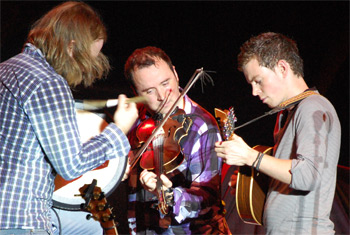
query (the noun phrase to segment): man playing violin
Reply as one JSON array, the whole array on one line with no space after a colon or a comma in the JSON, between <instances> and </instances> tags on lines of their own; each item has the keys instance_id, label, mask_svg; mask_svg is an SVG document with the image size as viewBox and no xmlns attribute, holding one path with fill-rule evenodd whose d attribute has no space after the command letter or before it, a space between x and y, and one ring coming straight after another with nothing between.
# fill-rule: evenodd
<instances>
[{"instance_id":1,"label":"man playing violin","mask_svg":"<svg viewBox=\"0 0 350 235\"><path fill-rule=\"evenodd\" d=\"M186 95L179 99L181 92L179 88L179 79L176 71L169 57L161 49L154 47L145 47L134 51L127 60L125 66L125 75L137 95L146 97L146 103L139 107L139 119L131 130L128 136L132 146L139 147L138 132L138 126L145 120L156 115L165 116L176 102L177 108L184 111L186 117L190 117L192 124L185 136L179 143L184 160L176 167L168 173L160 175L162 192L168 212L165 214L156 209L160 198L157 192L157 175L151 170L144 169L138 164L130 170L128 181L129 188L128 193L128 221L131 234L147 233L168 234L230 234L224 216L220 196L220 177L221 161L217 156L214 150L214 143L221 140L215 119L204 109L193 101ZM130 158L136 153L130 153Z\"/></svg>"}]
</instances>

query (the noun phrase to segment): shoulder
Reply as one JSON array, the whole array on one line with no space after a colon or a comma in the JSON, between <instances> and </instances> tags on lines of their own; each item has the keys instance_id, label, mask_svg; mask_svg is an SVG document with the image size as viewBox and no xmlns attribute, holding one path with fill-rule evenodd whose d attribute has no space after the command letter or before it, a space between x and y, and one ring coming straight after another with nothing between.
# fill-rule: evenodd
<instances>
[{"instance_id":1,"label":"shoulder","mask_svg":"<svg viewBox=\"0 0 350 235\"><path fill-rule=\"evenodd\" d=\"M298 123L321 123L326 122L331 125L331 123L338 126L339 122L337 113L334 107L329 100L325 97L321 95L311 95L300 102L296 109L295 114L295 118Z\"/></svg>"},{"instance_id":2,"label":"shoulder","mask_svg":"<svg viewBox=\"0 0 350 235\"><path fill-rule=\"evenodd\" d=\"M51 66L49 66L45 59L34 56L27 53L23 52L1 63L0 68L0 74L2 82L6 84L11 88L12 92L16 94L20 91L23 101L28 99L35 93L40 90L46 93L52 91L58 93L62 88L66 92L69 88L69 87L65 79L54 71ZM59 90L55 89L59 87Z\"/></svg>"},{"instance_id":3,"label":"shoulder","mask_svg":"<svg viewBox=\"0 0 350 235\"><path fill-rule=\"evenodd\" d=\"M191 108L189 110L186 106L186 114L187 114L192 118L194 123L197 125L205 125L209 128L217 128L217 124L216 119L212 116L213 115L201 106L186 96L186 105L190 105Z\"/></svg>"},{"instance_id":4,"label":"shoulder","mask_svg":"<svg viewBox=\"0 0 350 235\"><path fill-rule=\"evenodd\" d=\"M297 108L297 110L305 112L313 112L318 110L320 111L324 111L335 112L335 110L333 106L329 100L325 97L319 94L317 94L309 96L301 101Z\"/></svg>"},{"instance_id":5,"label":"shoulder","mask_svg":"<svg viewBox=\"0 0 350 235\"><path fill-rule=\"evenodd\" d=\"M6 71L10 71L13 73L18 74L22 77L27 76L31 76L40 79L47 79L51 78L52 79L60 77L55 71L42 56L39 56L35 54L31 54L25 51L1 63L1 70Z\"/></svg>"}]
</instances>

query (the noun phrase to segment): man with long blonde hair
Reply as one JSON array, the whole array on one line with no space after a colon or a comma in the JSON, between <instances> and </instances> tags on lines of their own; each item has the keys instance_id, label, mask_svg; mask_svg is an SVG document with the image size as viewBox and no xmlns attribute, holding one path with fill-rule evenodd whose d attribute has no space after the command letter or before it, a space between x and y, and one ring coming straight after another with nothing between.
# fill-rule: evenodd
<instances>
[{"instance_id":1,"label":"man with long blonde hair","mask_svg":"<svg viewBox=\"0 0 350 235\"><path fill-rule=\"evenodd\" d=\"M126 104L126 98L123 94L119 96L119 105L114 115L114 122L110 123L100 134L83 144L81 140L77 122L74 100L70 88L80 84L87 86L91 85L95 80L107 75L110 67L107 59L100 51L107 37L105 27L97 13L89 6L82 2L65 2L52 9L35 23L29 33L27 41L21 53L0 64L0 217L0 234L52 234L50 213L55 175L59 173L65 180L71 180L99 166L107 160L119 157L126 157L130 147L126 135L138 115L135 104Z\"/></svg>"}]
</instances>

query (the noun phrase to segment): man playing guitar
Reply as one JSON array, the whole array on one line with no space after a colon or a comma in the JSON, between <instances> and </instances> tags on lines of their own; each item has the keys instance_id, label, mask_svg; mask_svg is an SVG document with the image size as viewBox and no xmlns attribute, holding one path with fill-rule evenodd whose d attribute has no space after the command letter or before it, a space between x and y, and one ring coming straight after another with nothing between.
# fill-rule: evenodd
<instances>
[{"instance_id":1,"label":"man playing guitar","mask_svg":"<svg viewBox=\"0 0 350 235\"><path fill-rule=\"evenodd\" d=\"M335 110L331 103L316 91L311 92L303 78L303 62L294 41L278 33L264 33L251 39L244 43L238 56L239 69L243 72L247 81L252 87L252 94L259 97L263 103L267 104L271 108L281 108L276 122L274 134L275 142L273 156L261 152L248 146L241 137L234 135L231 140L215 143L215 151L227 164L240 166L247 165L269 176L271 180L264 209L263 222L267 234L334 234L334 225L329 217L335 192L336 172L340 148L340 124ZM285 123L281 120L286 117Z\"/></svg>"}]
</instances>

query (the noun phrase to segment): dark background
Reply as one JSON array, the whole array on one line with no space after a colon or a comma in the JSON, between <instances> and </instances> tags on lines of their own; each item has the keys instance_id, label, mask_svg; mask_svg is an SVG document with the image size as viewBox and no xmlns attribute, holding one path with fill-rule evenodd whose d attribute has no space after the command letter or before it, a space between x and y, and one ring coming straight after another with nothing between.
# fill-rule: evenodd
<instances>
[{"instance_id":1,"label":"dark background","mask_svg":"<svg viewBox=\"0 0 350 235\"><path fill-rule=\"evenodd\" d=\"M85 89L79 88L74 92L75 98L97 98L102 99L115 98L121 93L133 96L123 76L123 66L128 56L137 48L150 45L162 48L171 58L180 78L180 86L184 88L195 70L203 66L205 70L217 71L211 74L216 86L206 85L203 93L199 82L187 93L190 97L213 114L215 107L224 109L234 106L239 125L256 117L269 110L267 106L262 104L258 98L251 95L251 87L246 82L243 74L237 71L237 56L241 44L253 35L268 31L281 32L297 41L304 63L305 79L310 86L316 86L322 95L326 96L336 108L342 127L342 143L339 164L349 166L349 1L302 1L296 2L254 1L124 1L85 1L100 13L108 29L108 40L102 51L110 58L113 69L106 80L96 82L93 88ZM56 1L1 1L1 62L20 52L32 23L60 2ZM237 131L251 146L258 144L273 145L272 132L276 115L271 115Z\"/></svg>"},{"instance_id":2,"label":"dark background","mask_svg":"<svg viewBox=\"0 0 350 235\"><path fill-rule=\"evenodd\" d=\"M211 73L215 86L208 83L203 92L199 81L188 93L191 98L212 113L215 107L224 109L234 106L239 125L244 123L268 111L268 107L260 102L259 98L251 96L251 87L246 82L242 73L238 71L236 59L240 45L250 37L266 31L281 32L297 41L305 68L305 79L310 86L316 86L334 105L338 113L342 127L342 142L340 164L349 166L349 20L349 5L348 1L308 2L283 2L191 1L173 1L167 2L155 1L86 1L100 13L107 27L109 37L103 51L110 59L113 69L106 80L96 82L93 87L88 89L78 88L74 93L76 98L115 98L121 93L133 95L123 76L123 65L134 49L150 45L162 48L171 58L180 78L180 85L184 88L195 70L202 67L217 73ZM1 62L20 52L32 23L61 1L1 1ZM274 124L275 114L236 131L251 145L260 144L272 145L272 131Z\"/></svg>"}]
</instances>

